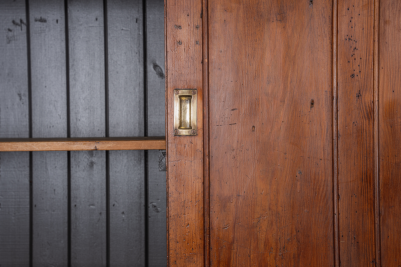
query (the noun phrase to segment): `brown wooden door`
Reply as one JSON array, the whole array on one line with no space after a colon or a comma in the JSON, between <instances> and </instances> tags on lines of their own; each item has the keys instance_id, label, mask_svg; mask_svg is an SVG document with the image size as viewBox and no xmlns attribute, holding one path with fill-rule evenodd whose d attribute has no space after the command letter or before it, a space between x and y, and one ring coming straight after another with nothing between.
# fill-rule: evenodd
<instances>
[{"instance_id":1,"label":"brown wooden door","mask_svg":"<svg viewBox=\"0 0 401 267\"><path fill-rule=\"evenodd\" d=\"M399 80L401 2L394 0L193 0L166 0L166 29L168 177L168 253L170 266L392 266L401 266L400 197L398 193L401 188L398 153L401 115L398 104L401 99ZM197 88L199 92L198 105L198 125L204 126L197 136L173 136L173 90L177 88Z\"/></svg>"}]
</instances>

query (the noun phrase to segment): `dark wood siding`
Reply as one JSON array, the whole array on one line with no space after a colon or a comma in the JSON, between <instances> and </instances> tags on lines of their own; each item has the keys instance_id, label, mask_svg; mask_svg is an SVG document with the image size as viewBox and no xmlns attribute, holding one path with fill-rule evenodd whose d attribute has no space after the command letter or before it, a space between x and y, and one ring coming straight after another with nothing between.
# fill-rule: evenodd
<instances>
[{"instance_id":1,"label":"dark wood siding","mask_svg":"<svg viewBox=\"0 0 401 267\"><path fill-rule=\"evenodd\" d=\"M0 1L0 27L3 31L0 40L0 137L96 137L165 136L165 116L164 101L165 97L164 50L164 2L160 0L136 1L121 0L89 1L67 0L42 0L20 1ZM166 173L158 170L159 151L85 151L80 152L36 152L0 153L0 266L64 266L68 264L80 266L166 266Z\"/></svg>"},{"instance_id":2,"label":"dark wood siding","mask_svg":"<svg viewBox=\"0 0 401 267\"><path fill-rule=\"evenodd\" d=\"M67 137L67 112L66 59L64 3L62 0L38 0L30 2L29 8L30 18L30 43L32 98L32 137ZM32 152L32 199L33 203L32 218L32 228L33 232L32 245L32 261L35 266L48 265L61 266L67 261L68 253L68 198L68 167L67 152Z\"/></svg>"},{"instance_id":3,"label":"dark wood siding","mask_svg":"<svg viewBox=\"0 0 401 267\"><path fill-rule=\"evenodd\" d=\"M0 88L1 92L0 103L0 137L4 138L15 137L25 138L30 136L29 109L28 66L27 48L26 7L24 1L10 1L0 1L0 26L1 30L0 39ZM29 188L30 170L30 152L19 152L17 153L0 153L0 253L1 265L10 266L27 266L29 262L30 220L29 214L30 200Z\"/></svg>"}]
</instances>

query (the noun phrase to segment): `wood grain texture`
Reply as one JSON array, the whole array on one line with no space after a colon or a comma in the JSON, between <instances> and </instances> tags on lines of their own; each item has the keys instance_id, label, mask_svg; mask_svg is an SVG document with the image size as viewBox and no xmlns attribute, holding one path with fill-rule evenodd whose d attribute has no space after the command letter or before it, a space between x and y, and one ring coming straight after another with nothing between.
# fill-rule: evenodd
<instances>
[{"instance_id":1,"label":"wood grain texture","mask_svg":"<svg viewBox=\"0 0 401 267\"><path fill-rule=\"evenodd\" d=\"M29 129L28 68L27 45L26 12L25 1L0 1L0 100L0 138L29 138ZM29 266L29 156L28 152L20 153L0 153L0 266Z\"/></svg>"},{"instance_id":2,"label":"wood grain texture","mask_svg":"<svg viewBox=\"0 0 401 267\"><path fill-rule=\"evenodd\" d=\"M209 1L209 39L210 193L210 257L212 266L334 266L333 229L332 115L332 1L219 1Z\"/></svg>"},{"instance_id":3,"label":"wood grain texture","mask_svg":"<svg viewBox=\"0 0 401 267\"><path fill-rule=\"evenodd\" d=\"M71 137L82 137L86 136L99 137L105 137L105 73L104 24L103 2L94 0L87 1L72 0L68 2L69 43L70 103ZM77 152L73 151L71 155L71 264L75 266L106 266L106 200L105 196L106 190L106 159L105 152L101 151Z\"/></svg>"},{"instance_id":4,"label":"wood grain texture","mask_svg":"<svg viewBox=\"0 0 401 267\"><path fill-rule=\"evenodd\" d=\"M6 138L0 138L0 151L6 152L19 151L66 151L109 150L158 150L166 148L166 142L164 137L128 137L124 138L113 137L109 138L31 138L33 139L25 138L20 139Z\"/></svg>"},{"instance_id":5,"label":"wood grain texture","mask_svg":"<svg viewBox=\"0 0 401 267\"><path fill-rule=\"evenodd\" d=\"M147 134L150 136L165 136L165 68L164 38L164 0L148 0L146 3L146 61L146 81L147 128ZM147 151L147 168L148 172L147 176L148 202L146 203L148 211L148 265L152 267L167 266L166 222L166 171L159 171L159 151Z\"/></svg>"},{"instance_id":6,"label":"wood grain texture","mask_svg":"<svg viewBox=\"0 0 401 267\"><path fill-rule=\"evenodd\" d=\"M66 137L67 133L66 68L64 1L40 0L30 1L30 23L32 90L32 137ZM32 245L33 253L33 266L64 266L68 259L68 234L67 230L68 226L67 184L68 178L67 152L37 152L32 154L33 200L33 241Z\"/></svg>"},{"instance_id":7,"label":"wood grain texture","mask_svg":"<svg viewBox=\"0 0 401 267\"><path fill-rule=\"evenodd\" d=\"M145 123L144 112L144 104L143 29L143 14L142 1L110 0L107 3L108 46L108 69L109 135L113 137L118 136L144 136ZM143 151L109 151L109 173L110 198L109 202L110 218L109 226L110 232L110 266L145 266L146 251L145 246L145 222L145 160Z\"/></svg>"},{"instance_id":8,"label":"wood grain texture","mask_svg":"<svg viewBox=\"0 0 401 267\"><path fill-rule=\"evenodd\" d=\"M167 133L166 131L168 154L167 186L168 194L168 260L169 266L204 266L204 227L203 204L203 131L201 127L203 120L202 60L202 1L169 0L165 2L166 22L166 46L167 90L166 94L167 104ZM174 114L173 110L173 91L177 88L198 88L198 108L197 115L199 129L197 136L174 136L173 127Z\"/></svg>"},{"instance_id":9,"label":"wood grain texture","mask_svg":"<svg viewBox=\"0 0 401 267\"><path fill-rule=\"evenodd\" d=\"M381 229L381 263L383 267L397 267L401 265L401 225L400 220L401 208L400 204L401 200L401 172L400 168L401 160L400 154L401 148L400 138L401 128L400 122L401 116L401 92L400 88L401 80L400 72L401 66L401 51L400 47L401 37L400 27L401 23L401 2L397 1L383 0L380 3L379 59L379 134L379 151L380 195L380 213L381 219L380 223Z\"/></svg>"},{"instance_id":10,"label":"wood grain texture","mask_svg":"<svg viewBox=\"0 0 401 267\"><path fill-rule=\"evenodd\" d=\"M340 258L341 266L370 266L375 264L375 234L374 205L375 201L374 184L374 147L373 136L374 132L373 79L373 70L374 0L338 1L338 154L339 210L339 230Z\"/></svg>"}]
</instances>

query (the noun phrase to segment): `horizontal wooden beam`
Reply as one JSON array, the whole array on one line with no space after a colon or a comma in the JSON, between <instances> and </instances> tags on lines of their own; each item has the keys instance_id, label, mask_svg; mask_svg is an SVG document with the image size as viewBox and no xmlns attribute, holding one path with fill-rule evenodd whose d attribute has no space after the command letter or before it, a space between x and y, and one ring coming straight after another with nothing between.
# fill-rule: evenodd
<instances>
[{"instance_id":1,"label":"horizontal wooden beam","mask_svg":"<svg viewBox=\"0 0 401 267\"><path fill-rule=\"evenodd\" d=\"M162 150L166 149L166 144L165 137L111 137L109 138L23 138L15 139L7 138L0 139L0 152L25 151L73 151L96 150Z\"/></svg>"}]
</instances>

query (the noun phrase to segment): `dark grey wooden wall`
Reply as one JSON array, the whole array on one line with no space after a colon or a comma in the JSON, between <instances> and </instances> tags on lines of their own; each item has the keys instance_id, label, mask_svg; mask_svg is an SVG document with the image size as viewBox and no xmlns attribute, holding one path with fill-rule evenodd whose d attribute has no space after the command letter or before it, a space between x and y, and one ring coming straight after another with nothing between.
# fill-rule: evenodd
<instances>
[{"instance_id":1,"label":"dark grey wooden wall","mask_svg":"<svg viewBox=\"0 0 401 267\"><path fill-rule=\"evenodd\" d=\"M0 137L76 137L165 136L164 20L164 0L85 0L0 0ZM30 152L0 153L0 266L166 266L166 182L165 173L158 170L158 151L96 151L92 152Z\"/></svg>"}]
</instances>

